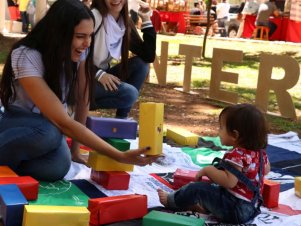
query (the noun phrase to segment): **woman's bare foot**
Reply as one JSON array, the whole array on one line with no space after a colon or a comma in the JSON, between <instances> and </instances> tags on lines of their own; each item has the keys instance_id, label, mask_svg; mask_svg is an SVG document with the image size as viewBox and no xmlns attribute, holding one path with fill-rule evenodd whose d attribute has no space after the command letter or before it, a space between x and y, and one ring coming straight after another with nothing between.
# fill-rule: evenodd
<instances>
[{"instance_id":1,"label":"woman's bare foot","mask_svg":"<svg viewBox=\"0 0 301 226\"><path fill-rule=\"evenodd\" d=\"M168 193L167 193L160 189L157 190L160 202L163 206L167 207L167 199Z\"/></svg>"}]
</instances>

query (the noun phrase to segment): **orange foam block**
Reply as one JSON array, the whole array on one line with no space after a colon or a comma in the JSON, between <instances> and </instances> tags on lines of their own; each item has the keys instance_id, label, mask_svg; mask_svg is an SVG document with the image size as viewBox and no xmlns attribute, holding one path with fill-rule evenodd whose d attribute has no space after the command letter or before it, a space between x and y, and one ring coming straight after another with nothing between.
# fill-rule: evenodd
<instances>
[{"instance_id":1,"label":"orange foam block","mask_svg":"<svg viewBox=\"0 0 301 226\"><path fill-rule=\"evenodd\" d=\"M264 178L263 196L263 204L268 208L273 208L278 206L279 197L280 191L280 183L273 181L265 179Z\"/></svg>"},{"instance_id":2,"label":"orange foam block","mask_svg":"<svg viewBox=\"0 0 301 226\"><path fill-rule=\"evenodd\" d=\"M141 218L147 214L147 195L123 195L119 196L90 199L89 201L88 208L91 214L90 217L90 225L99 225L128 220L134 219Z\"/></svg>"},{"instance_id":3,"label":"orange foam block","mask_svg":"<svg viewBox=\"0 0 301 226\"><path fill-rule=\"evenodd\" d=\"M108 190L127 190L129 186L130 176L127 172L121 171L96 171L92 169L91 172L91 179L102 186Z\"/></svg>"},{"instance_id":4,"label":"orange foam block","mask_svg":"<svg viewBox=\"0 0 301 226\"><path fill-rule=\"evenodd\" d=\"M11 169L7 166L0 166L0 177L18 177L18 175Z\"/></svg>"},{"instance_id":5,"label":"orange foam block","mask_svg":"<svg viewBox=\"0 0 301 226\"><path fill-rule=\"evenodd\" d=\"M1 185L8 184L16 184L27 200L36 200L38 196L38 194L39 182L33 178L29 176L21 176L19 177L0 177L0 183Z\"/></svg>"}]
</instances>

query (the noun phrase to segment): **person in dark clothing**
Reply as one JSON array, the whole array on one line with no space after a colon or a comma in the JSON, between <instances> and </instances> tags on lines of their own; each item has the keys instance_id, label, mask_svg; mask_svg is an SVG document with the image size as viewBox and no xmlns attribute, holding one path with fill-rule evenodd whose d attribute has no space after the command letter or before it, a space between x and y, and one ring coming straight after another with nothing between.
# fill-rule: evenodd
<instances>
[{"instance_id":1,"label":"person in dark clothing","mask_svg":"<svg viewBox=\"0 0 301 226\"><path fill-rule=\"evenodd\" d=\"M258 11L258 12L255 23L256 26L264 26L269 27L269 37L274 33L277 28L277 25L273 22L269 20L269 17L272 16L278 17L279 15L279 11L275 3L275 0L270 0L266 2L260 4Z\"/></svg>"}]
</instances>

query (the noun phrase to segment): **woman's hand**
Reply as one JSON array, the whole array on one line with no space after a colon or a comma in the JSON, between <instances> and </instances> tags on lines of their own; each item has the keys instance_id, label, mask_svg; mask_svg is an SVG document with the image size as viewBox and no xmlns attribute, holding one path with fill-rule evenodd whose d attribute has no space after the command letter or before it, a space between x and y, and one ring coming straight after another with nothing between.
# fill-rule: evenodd
<instances>
[{"instance_id":1,"label":"woman's hand","mask_svg":"<svg viewBox=\"0 0 301 226\"><path fill-rule=\"evenodd\" d=\"M106 73L104 74L103 74L101 78L99 80L100 83L104 86L105 90L113 91L117 91L118 89L118 85L122 84L121 83L120 79L117 77L111 74L107 73Z\"/></svg>"},{"instance_id":2,"label":"woman's hand","mask_svg":"<svg viewBox=\"0 0 301 226\"><path fill-rule=\"evenodd\" d=\"M122 153L123 155L121 159L119 161L123 163L132 164L140 166L144 166L149 164L149 165L153 163L161 155L153 156L148 156L144 154L151 149L149 148L151 147L144 147L146 148L142 148L134 150L130 150Z\"/></svg>"},{"instance_id":3,"label":"woman's hand","mask_svg":"<svg viewBox=\"0 0 301 226\"><path fill-rule=\"evenodd\" d=\"M140 2L140 7L138 11L138 14L141 18L142 22L146 21L150 21L152 19L150 19L152 12L151 8L150 8L148 3L141 3L141 0Z\"/></svg>"}]
</instances>

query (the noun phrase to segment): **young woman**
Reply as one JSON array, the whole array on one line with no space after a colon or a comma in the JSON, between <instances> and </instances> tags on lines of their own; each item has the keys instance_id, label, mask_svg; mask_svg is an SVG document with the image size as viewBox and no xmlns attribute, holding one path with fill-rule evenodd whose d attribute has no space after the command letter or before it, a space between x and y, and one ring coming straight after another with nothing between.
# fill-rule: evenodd
<instances>
[{"instance_id":1,"label":"young woman","mask_svg":"<svg viewBox=\"0 0 301 226\"><path fill-rule=\"evenodd\" d=\"M90 88L94 78L92 58L93 54L94 32L94 17L90 10L80 1L68 0L57 0L51 7L45 16L26 37L17 42L13 47L6 61L0 85L0 95L2 106L0 113L0 165L7 165L20 175L29 175L39 180L53 181L63 178L69 169L71 161L71 152L73 161L85 163L79 154L79 142L120 162L134 164L145 165L150 163L156 159L141 156L147 148L124 152L120 152L108 144L85 127L92 92ZM66 142L65 135L73 139L72 147L70 152ZM72 107L74 114L74 120L67 114L67 105Z\"/></svg>"},{"instance_id":2,"label":"young woman","mask_svg":"<svg viewBox=\"0 0 301 226\"><path fill-rule=\"evenodd\" d=\"M91 7L96 20L95 27L95 39L94 64L97 69L95 77L96 81L95 100L95 105L90 109L105 108L116 108L116 118L127 118L132 106L138 98L140 88L145 80L149 71L149 63L153 62L155 58L156 44L156 33L152 25L150 18L150 9L148 5L143 4L140 8L138 13L142 19L142 23L141 30L143 34L143 41L140 37L132 21L129 17L127 0L93 0ZM111 68L110 63L114 59L121 62ZM130 51L136 56L129 58L129 51Z\"/></svg>"},{"instance_id":3,"label":"young woman","mask_svg":"<svg viewBox=\"0 0 301 226\"><path fill-rule=\"evenodd\" d=\"M207 176L214 184L206 182L199 182L191 183L170 194L165 193L161 190L158 190L159 199L164 206L173 208L186 209L194 208L200 211L210 212L222 222L234 224L241 224L253 219L260 211L259 207L260 200L259 198L263 188L263 176L270 171L270 167L265 149L267 144L267 131L266 122L264 116L255 106L248 104L240 104L232 106L226 107L221 113L219 117L220 125L220 136L222 145L233 146L233 149L226 152L223 158L224 163L224 168L217 168L214 166L208 166L201 169L195 178L198 180L203 176ZM251 185L245 183L240 179L246 179L243 181L248 181Z\"/></svg>"}]
</instances>

